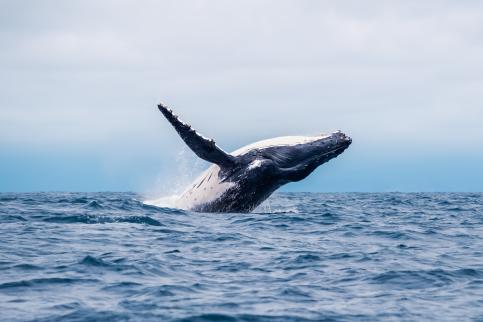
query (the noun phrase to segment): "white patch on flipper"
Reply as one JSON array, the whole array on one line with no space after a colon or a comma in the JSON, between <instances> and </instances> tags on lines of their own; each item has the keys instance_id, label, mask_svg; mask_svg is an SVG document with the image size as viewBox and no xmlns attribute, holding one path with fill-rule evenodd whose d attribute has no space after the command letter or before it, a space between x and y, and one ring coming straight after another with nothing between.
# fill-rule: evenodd
<instances>
[{"instance_id":1,"label":"white patch on flipper","mask_svg":"<svg viewBox=\"0 0 483 322\"><path fill-rule=\"evenodd\" d=\"M249 170L256 168L261 166L262 162L261 160L257 159L253 161L249 164L248 169Z\"/></svg>"}]
</instances>

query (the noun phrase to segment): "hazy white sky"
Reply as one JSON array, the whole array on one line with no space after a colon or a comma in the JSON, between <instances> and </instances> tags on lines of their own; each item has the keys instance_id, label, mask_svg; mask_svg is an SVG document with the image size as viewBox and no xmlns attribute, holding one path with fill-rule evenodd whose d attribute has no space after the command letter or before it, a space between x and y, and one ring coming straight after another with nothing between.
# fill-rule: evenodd
<instances>
[{"instance_id":1,"label":"hazy white sky","mask_svg":"<svg viewBox=\"0 0 483 322\"><path fill-rule=\"evenodd\" d=\"M337 176L332 181L346 181L338 190L398 189L449 190L455 175L449 163L433 176L450 176L444 184L421 182L425 166L429 169L428 160L454 159L456 154L475 161L467 163L469 183L468 190L483 189L481 167L483 136L483 1L54 1L0 1L0 148L9 165L22 155L44 159L46 153L68 155L76 151L84 156L76 161L88 164L89 156L100 161L116 178L148 175L155 167L151 166L132 174L129 169L145 162L167 168L182 144L155 108L159 100L164 101L202 133L212 137L229 150L256 140L279 135L310 134L341 129L354 137L354 145L340 166L352 170L351 180L361 171L371 172L370 163L387 166L387 177L402 169L391 169L391 162L415 155L420 161L411 160L415 185L397 186L397 178L369 187ZM104 185L102 179L81 189L137 189L136 184L124 184L117 178L115 185ZM59 189L76 189L74 167L58 185ZM310 187L331 191L323 183L324 173L318 172ZM365 158L367 166L354 171L360 158ZM129 160L125 166L111 166L110 162L119 163L121 159ZM14 182L15 169L9 169L10 182ZM24 186L38 187L26 178ZM464 180L456 186L465 190ZM6 183L0 190L10 190Z\"/></svg>"}]
</instances>

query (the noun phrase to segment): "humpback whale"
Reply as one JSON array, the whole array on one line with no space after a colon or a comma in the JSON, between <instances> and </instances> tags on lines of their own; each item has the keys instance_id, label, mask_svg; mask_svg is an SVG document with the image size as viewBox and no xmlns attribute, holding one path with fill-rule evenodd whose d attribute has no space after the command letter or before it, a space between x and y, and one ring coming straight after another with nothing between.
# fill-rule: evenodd
<instances>
[{"instance_id":1,"label":"humpback whale","mask_svg":"<svg viewBox=\"0 0 483 322\"><path fill-rule=\"evenodd\" d=\"M215 141L201 135L188 124L182 121L165 105L161 103L157 106L161 112L178 133L187 146L200 158L213 164L204 172L181 194L176 202L176 207L199 212L237 212L242 213L251 212L281 186L290 182L295 182L304 179L320 165L340 155L352 142L351 138L339 131L327 135L323 134L314 136L294 136L280 137L261 141L248 145L230 153L224 151L216 145Z\"/></svg>"}]
</instances>

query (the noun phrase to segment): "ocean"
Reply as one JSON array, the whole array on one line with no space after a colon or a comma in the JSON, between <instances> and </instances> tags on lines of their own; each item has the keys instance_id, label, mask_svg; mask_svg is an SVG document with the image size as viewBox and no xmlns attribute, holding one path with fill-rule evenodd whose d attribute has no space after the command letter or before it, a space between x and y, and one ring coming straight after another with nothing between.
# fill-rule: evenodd
<instances>
[{"instance_id":1,"label":"ocean","mask_svg":"<svg viewBox=\"0 0 483 322\"><path fill-rule=\"evenodd\" d=\"M252 214L211 214L156 207L143 203L144 196L134 193L54 193L0 193L0 321L372 321L483 321L483 193L276 193Z\"/></svg>"}]
</instances>

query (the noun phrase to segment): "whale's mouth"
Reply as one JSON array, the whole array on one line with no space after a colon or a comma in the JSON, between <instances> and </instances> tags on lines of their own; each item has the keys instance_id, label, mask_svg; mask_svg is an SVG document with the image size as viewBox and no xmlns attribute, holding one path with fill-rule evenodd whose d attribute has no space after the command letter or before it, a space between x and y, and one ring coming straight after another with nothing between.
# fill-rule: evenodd
<instances>
[{"instance_id":1,"label":"whale's mouth","mask_svg":"<svg viewBox=\"0 0 483 322\"><path fill-rule=\"evenodd\" d=\"M352 143L348 142L329 151L322 154L321 157L329 157L335 154L337 154L337 155L341 153L346 149L348 148L348 146Z\"/></svg>"},{"instance_id":2,"label":"whale's mouth","mask_svg":"<svg viewBox=\"0 0 483 322\"><path fill-rule=\"evenodd\" d=\"M340 154L350 146L352 142L351 138L342 133L341 132L342 137L338 139L336 146L329 150L319 155L314 159L316 159L320 161L326 161L339 155Z\"/></svg>"}]
</instances>

